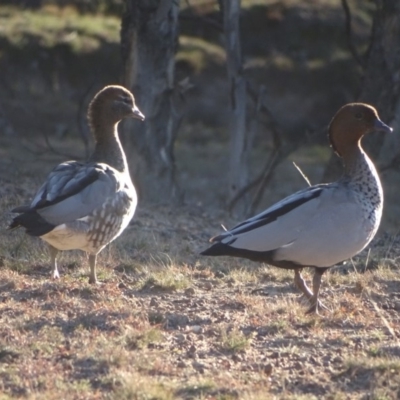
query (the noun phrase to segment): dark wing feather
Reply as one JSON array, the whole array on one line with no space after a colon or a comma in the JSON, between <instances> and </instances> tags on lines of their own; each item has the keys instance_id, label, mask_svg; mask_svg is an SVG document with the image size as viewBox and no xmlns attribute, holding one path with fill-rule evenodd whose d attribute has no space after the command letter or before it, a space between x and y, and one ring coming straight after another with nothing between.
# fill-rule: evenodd
<instances>
[{"instance_id":1,"label":"dark wing feather","mask_svg":"<svg viewBox=\"0 0 400 400\"><path fill-rule=\"evenodd\" d=\"M55 225L49 223L34 210L29 210L26 212L24 212L13 219L12 223L7 228L12 229L20 227L24 227L26 229L26 233L32 236L41 236L51 231L55 228Z\"/></svg>"},{"instance_id":2,"label":"dark wing feather","mask_svg":"<svg viewBox=\"0 0 400 400\"><path fill-rule=\"evenodd\" d=\"M317 185L312 187L304 189L293 194L280 201L263 212L241 223L240 223L230 230L214 237L210 239L210 242L218 242L230 236L233 236L247 232L275 221L280 217L286 214L305 203L320 196L326 185Z\"/></svg>"},{"instance_id":3,"label":"dark wing feather","mask_svg":"<svg viewBox=\"0 0 400 400\"><path fill-rule=\"evenodd\" d=\"M31 205L36 210L54 205L61 202L69 197L76 195L98 179L99 179L100 169L95 167L89 168L79 163L74 162L74 164L71 163L66 169L63 163L59 165L63 168L57 168L50 174L49 178L39 191Z\"/></svg>"},{"instance_id":4,"label":"dark wing feather","mask_svg":"<svg viewBox=\"0 0 400 400\"><path fill-rule=\"evenodd\" d=\"M22 213L21 216L16 217L10 227L21 225L28 229L32 227L34 223L45 224L47 230L51 226L55 226L82 218L88 215L95 209L105 202L108 198L116 193L120 189L119 172L110 167L105 164L84 164L74 161L59 164L49 175L45 182L38 191L34 199L29 207L25 206L15 208L13 212Z\"/></svg>"}]
</instances>

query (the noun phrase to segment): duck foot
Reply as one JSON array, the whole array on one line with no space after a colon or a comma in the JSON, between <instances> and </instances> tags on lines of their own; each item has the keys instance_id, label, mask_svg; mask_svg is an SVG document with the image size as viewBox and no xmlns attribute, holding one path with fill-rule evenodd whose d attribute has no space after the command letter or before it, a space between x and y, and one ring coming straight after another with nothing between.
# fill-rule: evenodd
<instances>
[{"instance_id":1,"label":"duck foot","mask_svg":"<svg viewBox=\"0 0 400 400\"><path fill-rule=\"evenodd\" d=\"M327 307L319 300L313 302L311 300L309 301L313 303L312 304L306 312L306 316L308 314L313 314L320 315L319 312L319 311L323 310L328 311L330 312L331 310Z\"/></svg>"},{"instance_id":2,"label":"duck foot","mask_svg":"<svg viewBox=\"0 0 400 400\"><path fill-rule=\"evenodd\" d=\"M98 285L103 285L103 282L100 281L95 278L89 277L89 281L88 282L89 284Z\"/></svg>"}]
</instances>

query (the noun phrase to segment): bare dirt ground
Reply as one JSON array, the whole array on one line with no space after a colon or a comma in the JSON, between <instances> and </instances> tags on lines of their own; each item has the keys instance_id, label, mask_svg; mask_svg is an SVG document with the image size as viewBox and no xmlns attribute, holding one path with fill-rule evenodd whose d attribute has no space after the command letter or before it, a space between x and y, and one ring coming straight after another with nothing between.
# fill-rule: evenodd
<instances>
[{"instance_id":1,"label":"bare dirt ground","mask_svg":"<svg viewBox=\"0 0 400 400\"><path fill-rule=\"evenodd\" d=\"M333 269L325 275L321 297L331 310L320 317L305 315L306 306L292 283L292 273L264 265L233 259L200 257L197 253L207 246L208 238L220 230L220 223L230 226L236 221L219 211L210 212L199 206L186 206L176 209L164 206L141 205L132 223L121 237L104 250L100 257L99 277L104 284L94 287L87 283L88 266L85 255L80 252L65 252L61 261L61 280L52 281L46 246L39 240L27 237L22 231L8 232L5 228L10 216L7 210L28 200L44 175L35 173L35 168L44 168L40 163L26 164L9 161L7 177L2 177L0 268L0 398L55 399L279 399L400 399L400 271L398 263L400 239L382 232L372 246L355 259Z\"/></svg>"}]
</instances>

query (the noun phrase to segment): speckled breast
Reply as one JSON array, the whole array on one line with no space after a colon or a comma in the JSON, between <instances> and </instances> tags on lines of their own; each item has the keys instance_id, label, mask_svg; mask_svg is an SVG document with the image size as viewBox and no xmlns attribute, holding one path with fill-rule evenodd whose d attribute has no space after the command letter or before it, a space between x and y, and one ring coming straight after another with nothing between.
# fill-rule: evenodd
<instances>
[{"instance_id":1,"label":"speckled breast","mask_svg":"<svg viewBox=\"0 0 400 400\"><path fill-rule=\"evenodd\" d=\"M119 191L113 198L108 200L100 207L95 210L89 218L89 229L88 233L90 245L94 252L98 252L105 246L119 236L129 223L133 216L136 208L136 193L131 191L129 194L125 191Z\"/></svg>"},{"instance_id":2,"label":"speckled breast","mask_svg":"<svg viewBox=\"0 0 400 400\"><path fill-rule=\"evenodd\" d=\"M366 157L365 163L360 165L357 176L353 180L351 184L356 202L359 204L361 212L364 217L364 225L368 235L371 236L370 239L374 236L380 224L382 215L383 203L383 192L379 177L374 166L370 160Z\"/></svg>"}]
</instances>

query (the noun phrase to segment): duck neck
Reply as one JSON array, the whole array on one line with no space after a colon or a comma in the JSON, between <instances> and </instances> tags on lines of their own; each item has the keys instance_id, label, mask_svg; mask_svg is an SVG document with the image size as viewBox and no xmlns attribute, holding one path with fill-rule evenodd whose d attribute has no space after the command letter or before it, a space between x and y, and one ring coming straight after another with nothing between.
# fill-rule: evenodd
<instances>
[{"instance_id":1,"label":"duck neck","mask_svg":"<svg viewBox=\"0 0 400 400\"><path fill-rule=\"evenodd\" d=\"M361 172L362 175L367 170L375 169L371 161L367 155L363 150L360 145L356 145L358 146L353 146L346 151L342 156L344 163L344 171L345 175L353 178L358 176Z\"/></svg>"},{"instance_id":2,"label":"duck neck","mask_svg":"<svg viewBox=\"0 0 400 400\"><path fill-rule=\"evenodd\" d=\"M128 167L126 157L121 143L119 138L117 129L118 123L107 125L103 123L101 126L96 126L92 127L96 145L93 153L89 160L91 162L106 163L120 172L124 172L128 171Z\"/></svg>"},{"instance_id":3,"label":"duck neck","mask_svg":"<svg viewBox=\"0 0 400 400\"><path fill-rule=\"evenodd\" d=\"M383 192L379 177L375 167L373 163L368 156L362 149L361 146L354 146L352 149L347 151L343 156L345 167L344 175L342 179L347 182L347 184L351 186L358 191L365 194L365 196L372 198L374 203L382 205L383 201Z\"/></svg>"}]
</instances>

